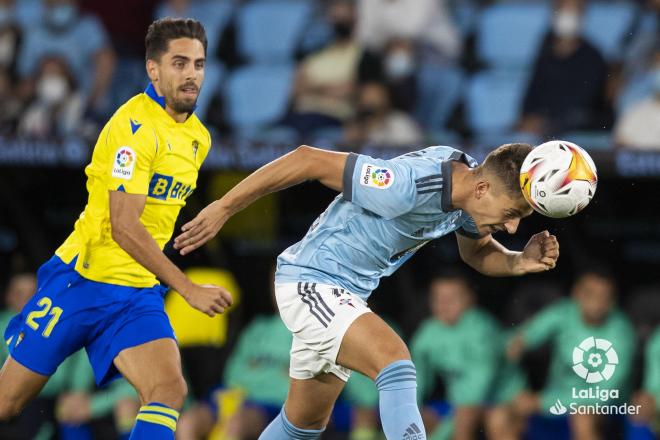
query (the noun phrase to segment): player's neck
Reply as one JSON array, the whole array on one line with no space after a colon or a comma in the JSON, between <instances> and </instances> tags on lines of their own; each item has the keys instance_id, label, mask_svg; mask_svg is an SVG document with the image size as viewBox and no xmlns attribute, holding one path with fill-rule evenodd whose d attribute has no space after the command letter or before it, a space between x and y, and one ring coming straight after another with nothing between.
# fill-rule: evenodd
<instances>
[{"instance_id":1,"label":"player's neck","mask_svg":"<svg viewBox=\"0 0 660 440\"><path fill-rule=\"evenodd\" d=\"M472 178L472 172L470 168L463 163L456 161L452 161L451 164L452 168L451 177L451 188L450 201L452 206L456 209L465 210L465 205L470 196L472 188L471 182Z\"/></svg>"}]
</instances>

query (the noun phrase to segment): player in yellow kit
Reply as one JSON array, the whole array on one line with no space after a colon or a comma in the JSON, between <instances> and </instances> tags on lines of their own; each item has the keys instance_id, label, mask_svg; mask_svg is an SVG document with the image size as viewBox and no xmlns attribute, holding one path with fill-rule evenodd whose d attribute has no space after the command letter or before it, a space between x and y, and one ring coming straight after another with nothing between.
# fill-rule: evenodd
<instances>
[{"instance_id":1,"label":"player in yellow kit","mask_svg":"<svg viewBox=\"0 0 660 440\"><path fill-rule=\"evenodd\" d=\"M0 371L0 421L17 415L27 402L36 395L67 356L85 347L99 385L103 385L122 374L137 390L143 403L130 439L173 439L179 410L187 392L173 331L163 307L165 288L158 279L175 289L195 308L212 316L223 311L232 301L230 294L220 287L195 285L163 254L162 249L171 237L179 211L196 186L198 171L210 148L210 135L193 112L204 77L206 36L201 23L188 19L162 19L151 24L146 37L146 69L151 82L145 92L132 98L117 111L103 129L95 146L91 162L86 169L89 200L71 235L38 271L38 291L19 314L10 322L4 335L11 355Z\"/></svg>"}]
</instances>

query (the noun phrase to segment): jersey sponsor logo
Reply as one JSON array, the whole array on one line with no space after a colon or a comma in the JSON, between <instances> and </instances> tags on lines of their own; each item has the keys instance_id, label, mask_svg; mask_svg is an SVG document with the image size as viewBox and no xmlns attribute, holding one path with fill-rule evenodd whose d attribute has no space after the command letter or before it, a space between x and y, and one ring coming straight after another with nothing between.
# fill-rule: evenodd
<instances>
[{"instance_id":1,"label":"jersey sponsor logo","mask_svg":"<svg viewBox=\"0 0 660 440\"><path fill-rule=\"evenodd\" d=\"M148 196L154 198L161 200L173 199L186 200L195 189L190 185L185 185L181 182L175 180L173 177L157 173L154 173L150 182L149 187Z\"/></svg>"},{"instance_id":2,"label":"jersey sponsor logo","mask_svg":"<svg viewBox=\"0 0 660 440\"><path fill-rule=\"evenodd\" d=\"M113 165L112 176L128 180L132 178L133 172L137 158L135 153L129 146L122 146L116 152Z\"/></svg>"},{"instance_id":3,"label":"jersey sponsor logo","mask_svg":"<svg viewBox=\"0 0 660 440\"><path fill-rule=\"evenodd\" d=\"M380 189L387 189L394 183L394 174L391 170L371 164L364 164L362 167L360 177L360 184L364 186Z\"/></svg>"}]
</instances>

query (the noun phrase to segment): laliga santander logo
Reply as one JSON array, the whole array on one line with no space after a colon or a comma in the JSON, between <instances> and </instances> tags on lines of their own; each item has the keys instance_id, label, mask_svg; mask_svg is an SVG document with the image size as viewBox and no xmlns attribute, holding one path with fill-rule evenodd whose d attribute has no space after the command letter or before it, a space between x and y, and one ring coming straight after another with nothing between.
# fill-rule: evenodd
<instances>
[{"instance_id":1,"label":"laliga santander logo","mask_svg":"<svg viewBox=\"0 0 660 440\"><path fill-rule=\"evenodd\" d=\"M581 342L573 351L573 369L576 374L588 383L598 383L604 380L608 380L612 377L619 362L618 356L611 342L605 339L589 337ZM585 360L591 368L587 368L584 364Z\"/></svg>"},{"instance_id":2,"label":"laliga santander logo","mask_svg":"<svg viewBox=\"0 0 660 440\"><path fill-rule=\"evenodd\" d=\"M132 152L129 150L124 148L120 150L117 154L116 161L118 166L122 168L126 168L130 167L134 160Z\"/></svg>"},{"instance_id":3,"label":"laliga santander logo","mask_svg":"<svg viewBox=\"0 0 660 440\"><path fill-rule=\"evenodd\" d=\"M391 174L389 170L385 169L377 169L372 172L371 176L373 184L377 185L378 187L382 187L387 186L390 182L391 178Z\"/></svg>"}]
</instances>

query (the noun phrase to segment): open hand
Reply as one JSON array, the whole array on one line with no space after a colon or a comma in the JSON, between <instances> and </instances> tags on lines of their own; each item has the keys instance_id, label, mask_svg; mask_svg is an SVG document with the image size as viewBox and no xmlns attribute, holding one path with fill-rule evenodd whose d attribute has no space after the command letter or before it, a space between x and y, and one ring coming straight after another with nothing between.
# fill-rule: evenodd
<instances>
[{"instance_id":1,"label":"open hand","mask_svg":"<svg viewBox=\"0 0 660 440\"><path fill-rule=\"evenodd\" d=\"M555 268L559 253L559 245L556 236L552 235L546 230L532 236L525 247L521 255L519 263L523 273L538 272L549 270Z\"/></svg>"}]
</instances>

